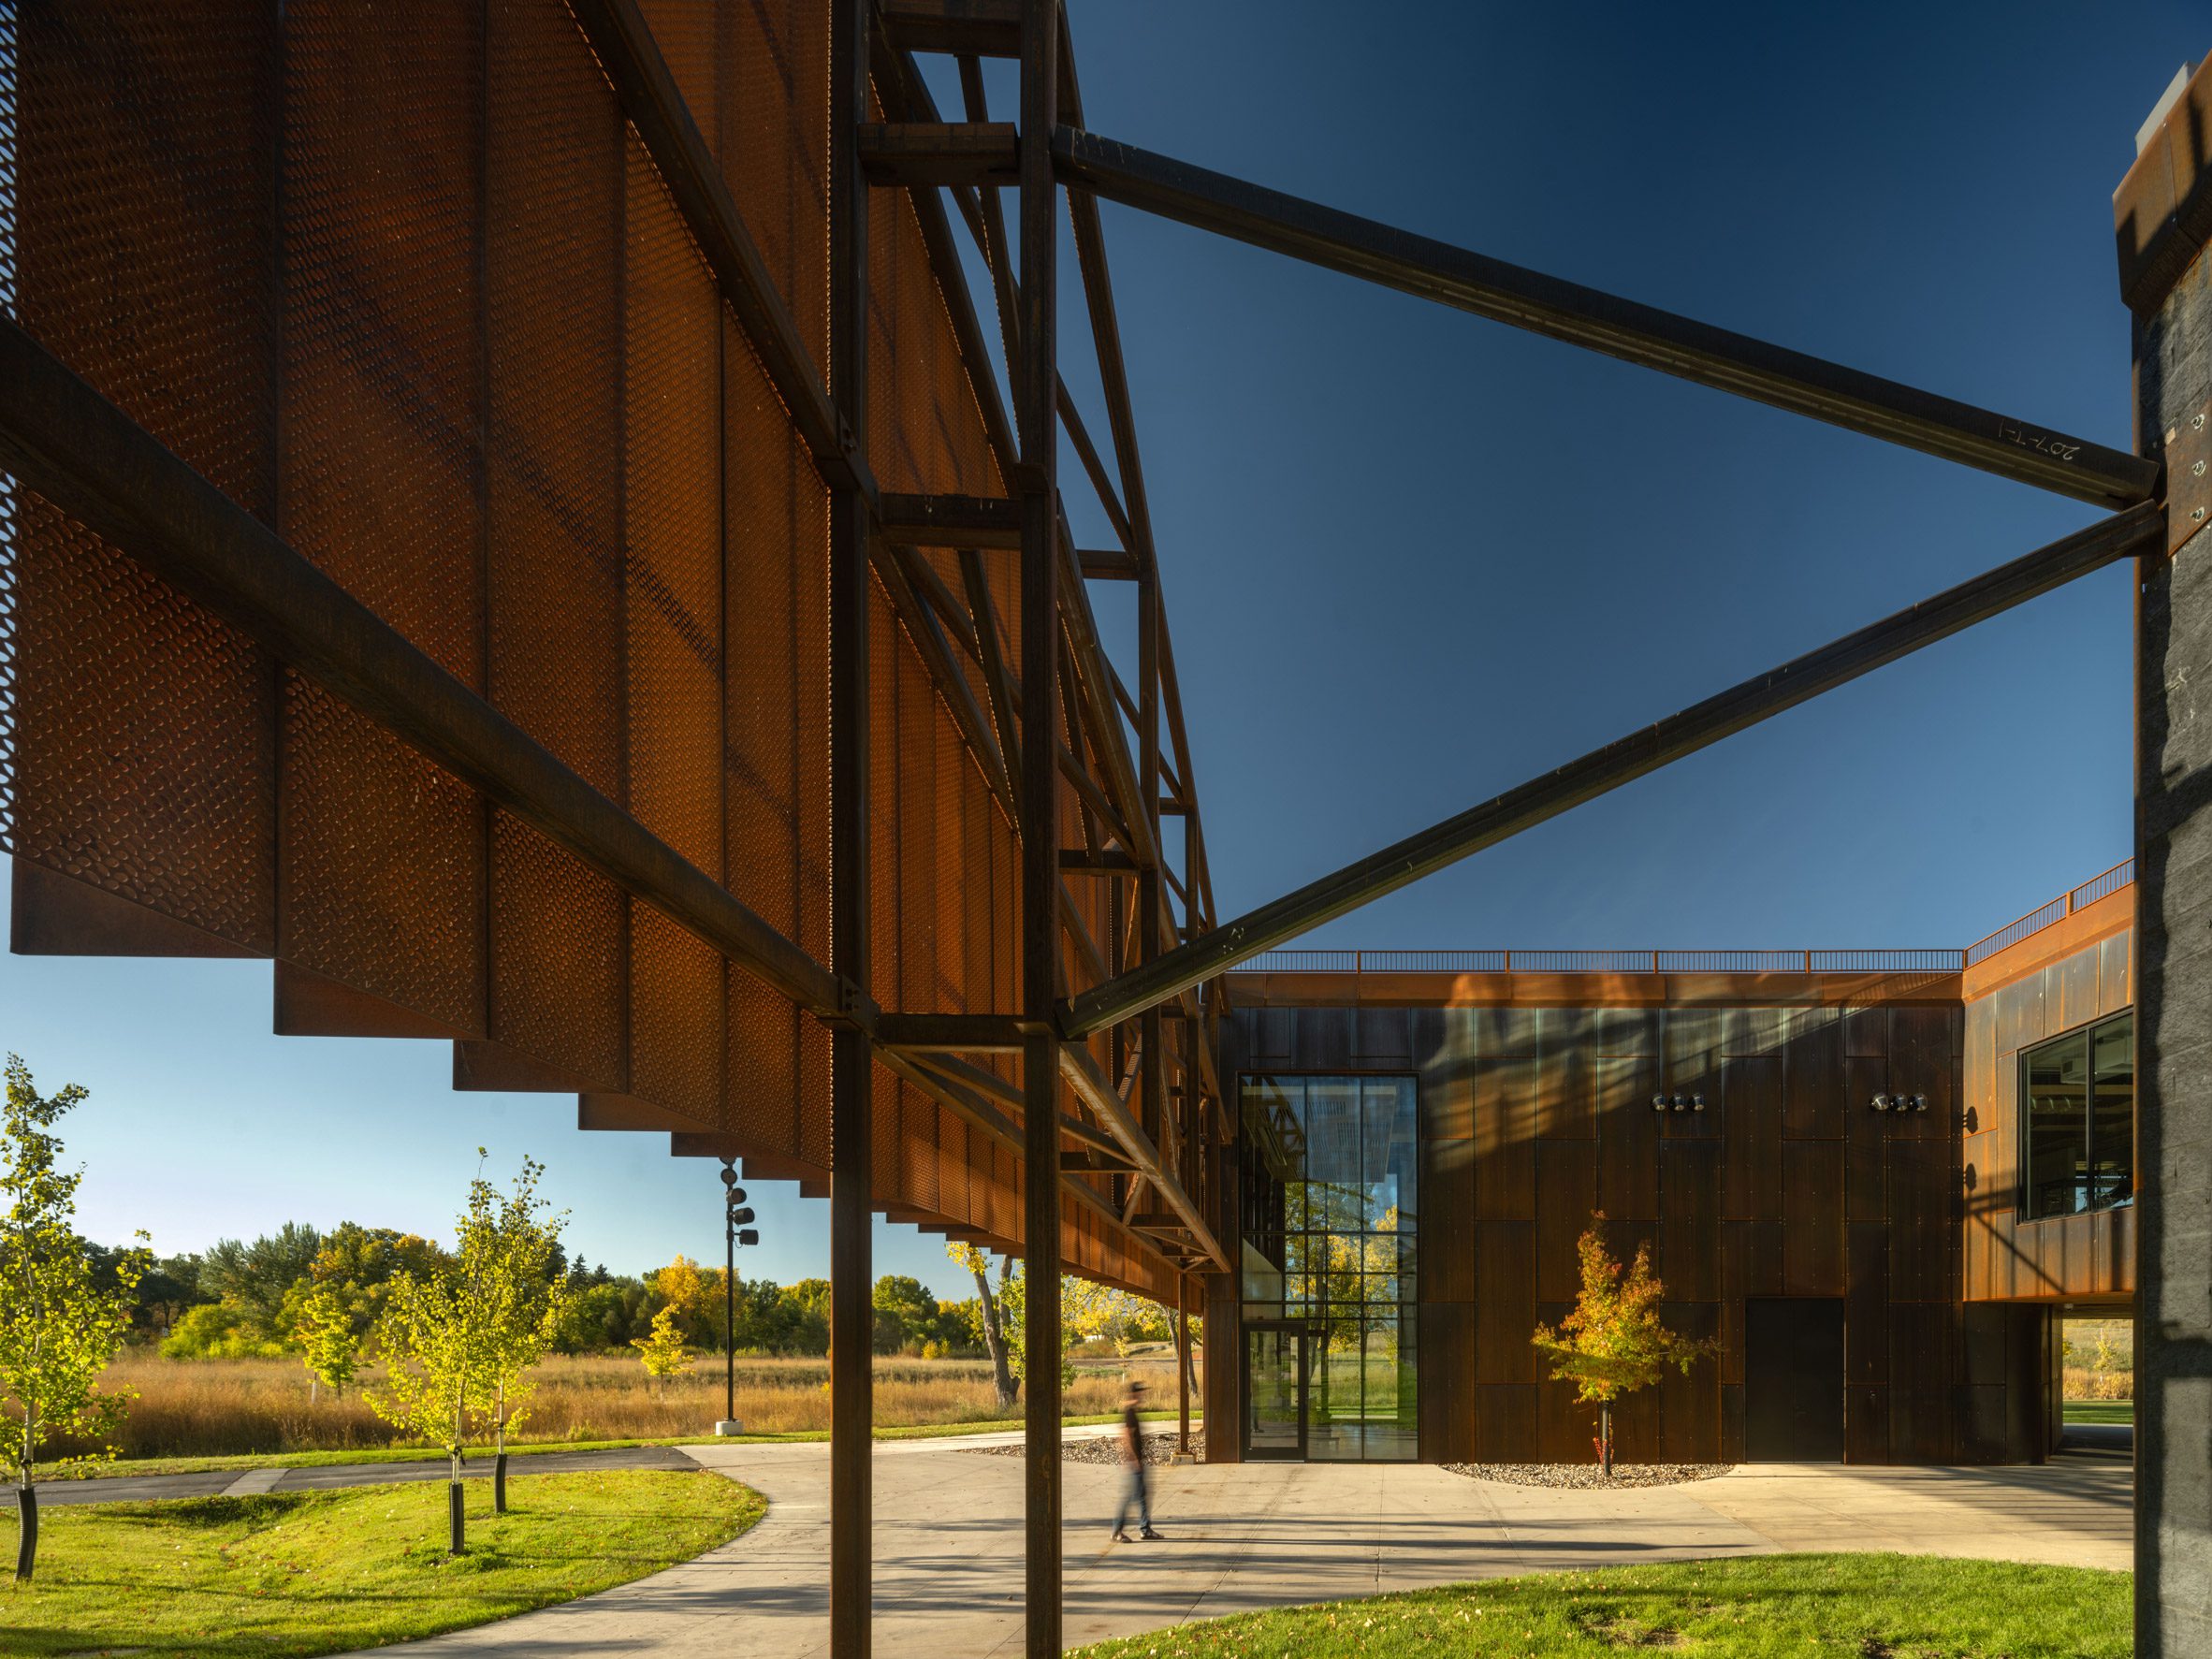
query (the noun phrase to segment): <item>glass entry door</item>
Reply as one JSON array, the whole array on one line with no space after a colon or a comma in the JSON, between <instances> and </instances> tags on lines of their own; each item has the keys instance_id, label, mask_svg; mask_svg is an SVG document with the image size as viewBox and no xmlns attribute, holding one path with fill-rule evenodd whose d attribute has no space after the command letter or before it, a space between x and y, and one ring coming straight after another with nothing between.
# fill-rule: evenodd
<instances>
[{"instance_id":1,"label":"glass entry door","mask_svg":"<svg viewBox=\"0 0 2212 1659\"><path fill-rule=\"evenodd\" d=\"M1307 1337L1303 1323L1247 1323L1244 1332L1243 1393L1244 1401L1243 1455L1249 1460L1304 1460L1306 1453Z\"/></svg>"}]
</instances>

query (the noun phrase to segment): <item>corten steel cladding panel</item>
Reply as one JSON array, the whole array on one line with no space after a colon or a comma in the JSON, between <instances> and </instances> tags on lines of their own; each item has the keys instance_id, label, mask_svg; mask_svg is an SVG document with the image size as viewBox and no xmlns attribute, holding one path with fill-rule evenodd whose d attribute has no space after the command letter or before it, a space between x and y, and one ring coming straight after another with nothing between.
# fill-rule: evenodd
<instances>
[{"instance_id":1,"label":"corten steel cladding panel","mask_svg":"<svg viewBox=\"0 0 2212 1659\"><path fill-rule=\"evenodd\" d=\"M722 444L720 424L721 319L718 295L655 170L635 144L629 146L626 189L624 476L630 807L638 820L709 875L723 878ZM723 1095L724 963L718 953L634 898L631 905L631 1088L700 1121L718 1122Z\"/></svg>"},{"instance_id":2,"label":"corten steel cladding panel","mask_svg":"<svg viewBox=\"0 0 2212 1659\"><path fill-rule=\"evenodd\" d=\"M817 959L828 959L827 495L575 22L555 0L434 5L396 19L360 0L87 3L26 6L20 19L18 313L34 336L418 646ZM828 1041L817 1022L245 640L23 491L9 497L7 851L62 877L27 906L84 942L95 892L112 895L105 948L276 955L286 1029L455 1035L467 1077L638 1097L795 1168L827 1169ZM1017 1002L1019 842L909 638L878 606L875 991L885 1007L1009 1011ZM827 20L822 0L689 6L650 0L661 45L804 340L826 360ZM874 196L871 446L886 488L1000 494L980 412L909 200ZM1018 1240L1020 1171L1008 1152L904 1082L884 1080L885 1199ZM1171 1287L1155 1250L1078 1205L1069 1219L1069 1259L1123 1281ZM1017 560L983 556L1003 647L1019 665ZM1084 880L1074 908L1108 951L1107 883ZM963 586L952 553L922 552L948 589ZM389 65L411 63L409 98L389 97ZM1071 988L1097 975L1070 951Z\"/></svg>"},{"instance_id":3,"label":"corten steel cladding panel","mask_svg":"<svg viewBox=\"0 0 2212 1659\"><path fill-rule=\"evenodd\" d=\"M457 8L403 15L325 0L305 0L285 8L277 531L463 682L484 690L485 560L483 236L485 42L481 19ZM456 1037L483 1034L487 819L475 793L315 684L286 669L282 677L278 953L282 959L421 1015ZM405 98L393 98L389 65L403 57L413 65Z\"/></svg>"},{"instance_id":4,"label":"corten steel cladding panel","mask_svg":"<svg viewBox=\"0 0 2212 1659\"><path fill-rule=\"evenodd\" d=\"M1720 1339L1716 1357L1634 1399L1616 1419L1623 1456L1702 1462L1740 1455L1746 1428L1745 1305L1763 1297L1841 1298L1845 1353L1835 1380L1852 1463L2035 1458L2033 1435L1977 1429L2020 1407L2003 1370L1962 1371L1956 1099L1962 1019L1958 1006L1905 1002L1849 1007L1698 1009L1441 1007L1410 1010L1410 1055L1370 1032L1371 1008L1240 1006L1224 1027L1223 1062L1235 1071L1402 1071L1409 1061L1419 1079L1423 1135L1419 1248L1424 1458L1449 1459L1473 1447L1507 1461L1587 1457L1591 1418L1532 1363L1528 1329L1564 1315L1576 1287L1575 1242L1595 1206L1608 1214L1609 1244L1623 1260L1648 1244L1675 1330ZM1927 1112L1875 1112L1872 1096L1891 1091L1928 1095ZM1705 1111L1672 1110L1675 1092L1703 1092ZM2003 1397L1966 1399L1959 1388L1996 1389Z\"/></svg>"},{"instance_id":5,"label":"corten steel cladding panel","mask_svg":"<svg viewBox=\"0 0 2212 1659\"><path fill-rule=\"evenodd\" d=\"M493 7L489 15L490 70L487 335L489 354L488 689L492 701L605 794L626 800L624 535L626 336L623 293L630 138L599 70L565 14L541 6ZM491 842L489 1037L591 1089L626 1091L627 902L609 883L504 813L494 813Z\"/></svg>"},{"instance_id":6,"label":"corten steel cladding panel","mask_svg":"<svg viewBox=\"0 0 2212 1659\"><path fill-rule=\"evenodd\" d=\"M148 0L136 6L25 7L17 15L17 317L40 342L250 512L273 514L276 335L269 296L274 251L277 45L272 7L229 0L184 8ZM17 492L14 854L142 908L159 950L268 953L276 945L274 671L261 650L25 490Z\"/></svg>"},{"instance_id":7,"label":"corten steel cladding panel","mask_svg":"<svg viewBox=\"0 0 2212 1659\"><path fill-rule=\"evenodd\" d=\"M1967 1131L1964 1147L1965 1195L1962 1237L1966 1296L1972 1301L2098 1299L2115 1302L2134 1293L2136 1219L2133 1205L2029 1222L2020 1215L2020 1060L2023 1050L2130 1009L2133 1000L2131 928L2084 942L2079 948L2037 965L1968 1002L1965 1011L1964 1104Z\"/></svg>"}]
</instances>

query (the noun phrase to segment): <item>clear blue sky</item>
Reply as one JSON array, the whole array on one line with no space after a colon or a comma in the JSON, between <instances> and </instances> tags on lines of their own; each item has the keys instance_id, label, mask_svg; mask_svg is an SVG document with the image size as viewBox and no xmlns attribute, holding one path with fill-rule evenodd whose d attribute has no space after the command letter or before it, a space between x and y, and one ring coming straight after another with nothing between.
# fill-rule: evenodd
<instances>
[{"instance_id":1,"label":"clear blue sky","mask_svg":"<svg viewBox=\"0 0 2212 1659\"><path fill-rule=\"evenodd\" d=\"M1666 712L2088 521L2089 509L1109 207L1109 240L1220 902L1232 913ZM2136 3L2119 28L2055 4L1706 8L1073 0L1088 120L1096 130L2124 448L2130 440L2127 317L2117 298L2108 207L2138 124L2177 66L2212 45L2202 10ZM1871 677L1332 925L1324 943L1404 945L1960 945L2126 855L2130 838L2129 582L2115 569ZM72 1123L87 1231L110 1240L142 1225L169 1251L300 1219L446 1227L481 1142L501 1172L535 1154L581 1254L632 1271L720 1244L714 1166L670 1160L653 1137L580 1136L567 1098L453 1095L444 1046L272 1038L265 966L0 958L4 1044L95 1096ZM826 1271L826 1206L753 1182L764 1241L748 1270L784 1279ZM882 1227L880 1265L956 1291L937 1241ZM1071 271L1063 310L1070 381L1096 410ZM1068 489L1083 534L1096 532L1071 468Z\"/></svg>"}]
</instances>

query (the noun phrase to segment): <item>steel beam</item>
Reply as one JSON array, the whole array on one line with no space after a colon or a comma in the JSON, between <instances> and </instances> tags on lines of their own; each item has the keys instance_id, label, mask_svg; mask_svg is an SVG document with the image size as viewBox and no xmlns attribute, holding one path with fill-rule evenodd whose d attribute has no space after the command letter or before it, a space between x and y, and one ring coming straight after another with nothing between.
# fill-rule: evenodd
<instances>
[{"instance_id":1,"label":"steel beam","mask_svg":"<svg viewBox=\"0 0 2212 1659\"><path fill-rule=\"evenodd\" d=\"M1020 55L1021 0L882 0L881 13L898 46L918 51L1011 58Z\"/></svg>"},{"instance_id":2,"label":"steel beam","mask_svg":"<svg viewBox=\"0 0 2212 1659\"><path fill-rule=\"evenodd\" d=\"M871 496L875 488L859 458L858 428L839 415L727 187L720 164L699 131L635 0L572 0L571 8L615 91L624 115L633 126L782 402L823 482L833 489L851 484Z\"/></svg>"},{"instance_id":3,"label":"steel beam","mask_svg":"<svg viewBox=\"0 0 2212 1659\"><path fill-rule=\"evenodd\" d=\"M959 553L962 579L976 633L980 662L1003 756L1011 775L1019 778L1023 765L1018 719L1019 701L986 573L980 553L966 548ZM1021 817L1017 809L1013 821L1018 830Z\"/></svg>"},{"instance_id":4,"label":"steel beam","mask_svg":"<svg viewBox=\"0 0 2212 1659\"><path fill-rule=\"evenodd\" d=\"M51 356L12 321L0 318L0 462L19 479L444 768L660 910L731 960L816 1013L836 1014L841 997L833 975L345 590Z\"/></svg>"},{"instance_id":5,"label":"steel beam","mask_svg":"<svg viewBox=\"0 0 2212 1659\"><path fill-rule=\"evenodd\" d=\"M1073 128L1060 128L1052 137L1060 177L1071 187L1390 287L2110 509L2150 500L2159 474L2155 462L1858 371Z\"/></svg>"},{"instance_id":6,"label":"steel beam","mask_svg":"<svg viewBox=\"0 0 2212 1659\"><path fill-rule=\"evenodd\" d=\"M882 1045L913 1053L1015 1054L1023 1052L1023 1023L1011 1015L886 1012L876 1017L876 1038Z\"/></svg>"},{"instance_id":7,"label":"steel beam","mask_svg":"<svg viewBox=\"0 0 2212 1659\"><path fill-rule=\"evenodd\" d=\"M1011 477L1019 455L963 267L938 191L922 189L909 195L927 256L947 307L948 318L984 426L986 439L1003 477ZM874 60L876 87L888 119L904 122L938 123L939 113L912 54L899 49L889 28L878 34ZM955 193L965 202L972 193L962 188Z\"/></svg>"},{"instance_id":8,"label":"steel beam","mask_svg":"<svg viewBox=\"0 0 2212 1659\"><path fill-rule=\"evenodd\" d=\"M996 1109L982 1095L944 1070L942 1057L911 1055L879 1048L878 1055L884 1067L940 1102L1014 1157L1024 1156L1025 1141L1022 1127ZM1078 1177L1084 1172L1094 1175L1114 1172L1096 1166L1086 1171L1069 1167L1069 1155L1063 1154L1059 1169L1063 1191L1106 1221L1120 1224L1120 1215L1097 1190Z\"/></svg>"},{"instance_id":9,"label":"steel beam","mask_svg":"<svg viewBox=\"0 0 2212 1659\"><path fill-rule=\"evenodd\" d=\"M895 544L932 547L1019 549L1022 544L1019 502L1013 499L951 495L915 495L885 494L879 502L882 535Z\"/></svg>"},{"instance_id":10,"label":"steel beam","mask_svg":"<svg viewBox=\"0 0 2212 1659\"><path fill-rule=\"evenodd\" d=\"M1014 182L1017 176L1017 138L1011 123L909 123L870 124L861 129L860 151L863 167L870 182L880 187L927 188L953 185L996 185Z\"/></svg>"},{"instance_id":11,"label":"steel beam","mask_svg":"<svg viewBox=\"0 0 2212 1659\"><path fill-rule=\"evenodd\" d=\"M832 938L834 963L856 1000L866 997L871 953L870 844L870 501L856 480L866 476L863 438L867 427L869 192L858 152L859 130L869 110L867 51L871 0L835 0L831 7L828 172L830 220L829 303L830 387L841 443L853 460L854 482L831 488L829 557ZM872 1649L873 1077L874 1045L866 1030L849 1024L834 1030L832 1054L831 1287L830 1652L834 1659L866 1659Z\"/></svg>"},{"instance_id":12,"label":"steel beam","mask_svg":"<svg viewBox=\"0 0 2212 1659\"><path fill-rule=\"evenodd\" d=\"M927 563L915 549L886 543L875 568L896 614L904 621L938 694L958 729L988 788L1011 819L1017 814L1015 791L990 720L955 660L931 605L922 597L921 581Z\"/></svg>"},{"instance_id":13,"label":"steel beam","mask_svg":"<svg viewBox=\"0 0 2212 1659\"><path fill-rule=\"evenodd\" d=\"M2103 566L2161 543L2165 522L2161 508L2148 503L2112 517L1729 689L1239 917L1109 983L1091 988L1063 1006L1061 1033L1073 1041L1182 991L1355 908L1848 681Z\"/></svg>"},{"instance_id":14,"label":"steel beam","mask_svg":"<svg viewBox=\"0 0 2212 1659\"><path fill-rule=\"evenodd\" d=\"M1193 1201L1128 1112L1115 1089L1099 1070L1086 1047L1072 1041L1060 1047L1062 1071L1079 1098L1099 1119L1140 1173L1169 1204L1176 1226L1189 1233L1220 1271L1231 1271L1232 1263Z\"/></svg>"},{"instance_id":15,"label":"steel beam","mask_svg":"<svg viewBox=\"0 0 2212 1659\"><path fill-rule=\"evenodd\" d=\"M1077 556L1082 574L1089 579L1136 580L1141 575L1141 563L1132 554L1113 549L1081 549Z\"/></svg>"}]
</instances>

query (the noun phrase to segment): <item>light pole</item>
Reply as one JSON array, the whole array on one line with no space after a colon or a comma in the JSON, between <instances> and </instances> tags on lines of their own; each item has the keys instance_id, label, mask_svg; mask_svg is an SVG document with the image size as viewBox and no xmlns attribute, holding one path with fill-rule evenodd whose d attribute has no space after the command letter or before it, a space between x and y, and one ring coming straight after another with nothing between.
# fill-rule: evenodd
<instances>
[{"instance_id":1,"label":"light pole","mask_svg":"<svg viewBox=\"0 0 2212 1659\"><path fill-rule=\"evenodd\" d=\"M725 1190L725 1417L714 1426L717 1436L735 1435L743 1432L735 1415L734 1314L735 1306L735 1249L739 1245L757 1246L760 1234L748 1225L755 1219L754 1212L747 1206L747 1194L737 1184L734 1159L723 1159L720 1174Z\"/></svg>"}]
</instances>

